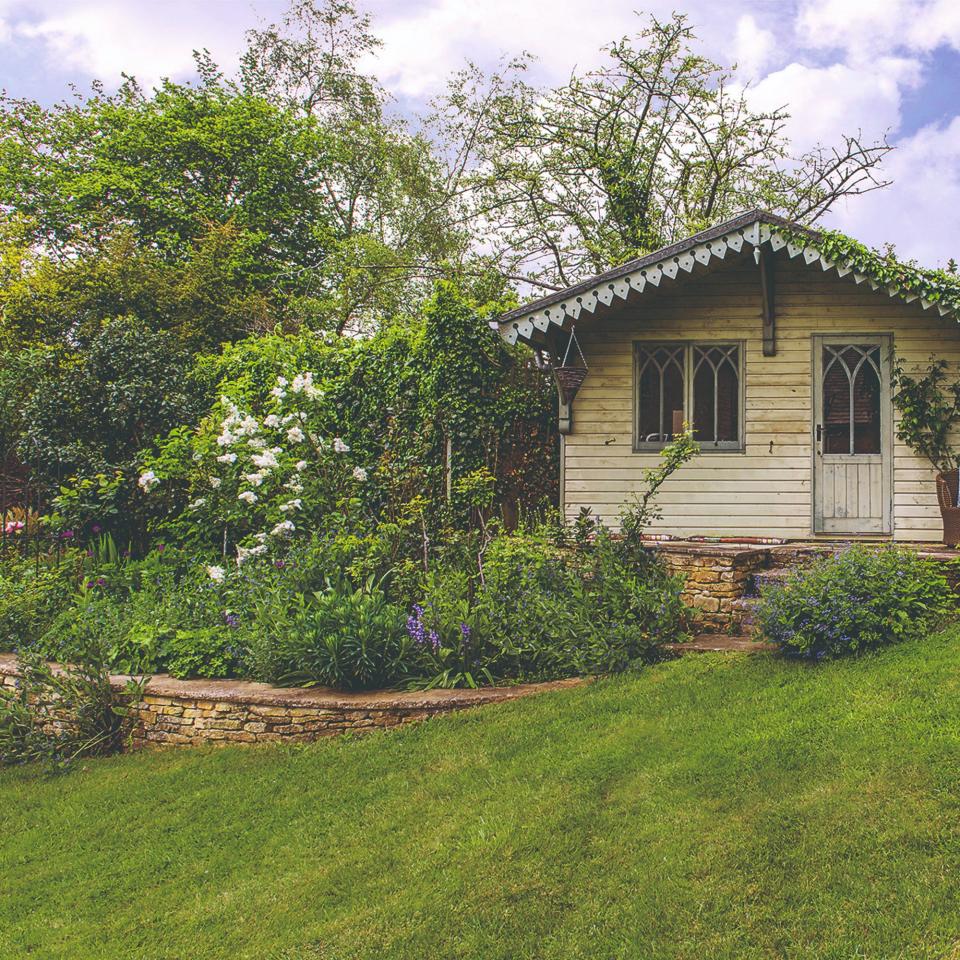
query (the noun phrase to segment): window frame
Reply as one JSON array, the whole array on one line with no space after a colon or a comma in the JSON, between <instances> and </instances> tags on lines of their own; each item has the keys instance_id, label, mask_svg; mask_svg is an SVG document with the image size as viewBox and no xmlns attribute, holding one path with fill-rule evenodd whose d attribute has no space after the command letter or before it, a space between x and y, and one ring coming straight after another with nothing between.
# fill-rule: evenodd
<instances>
[{"instance_id":1,"label":"window frame","mask_svg":"<svg viewBox=\"0 0 960 960\"><path fill-rule=\"evenodd\" d=\"M692 421L694 397L693 355L696 348L707 349L718 347L737 347L739 360L738 371L738 441L708 441L699 443L701 453L712 454L732 454L745 452L745 391L746 369L746 341L738 339L709 340L684 338L680 339L633 340L632 389L633 453L660 452L669 441L640 441L640 356L642 349L647 351L663 348L683 348L684 390L684 416L688 423Z\"/></svg>"}]
</instances>

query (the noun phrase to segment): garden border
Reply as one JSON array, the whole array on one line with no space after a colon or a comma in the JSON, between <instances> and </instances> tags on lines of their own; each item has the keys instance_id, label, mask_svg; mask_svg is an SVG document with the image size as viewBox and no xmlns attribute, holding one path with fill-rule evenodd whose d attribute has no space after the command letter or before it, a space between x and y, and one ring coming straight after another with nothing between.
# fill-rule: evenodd
<instances>
[{"instance_id":1,"label":"garden border","mask_svg":"<svg viewBox=\"0 0 960 960\"><path fill-rule=\"evenodd\" d=\"M409 722L484 705L510 701L538 693L571 688L585 682L579 678L510 686L449 690L341 692L323 688L281 688L251 681L231 680L179 680L162 673L149 678L142 701L136 707L131 748L216 743L307 742L327 736L393 728ZM18 673L15 654L0 654L0 686L14 687ZM124 675L111 675L111 685L120 692L131 678Z\"/></svg>"}]
</instances>

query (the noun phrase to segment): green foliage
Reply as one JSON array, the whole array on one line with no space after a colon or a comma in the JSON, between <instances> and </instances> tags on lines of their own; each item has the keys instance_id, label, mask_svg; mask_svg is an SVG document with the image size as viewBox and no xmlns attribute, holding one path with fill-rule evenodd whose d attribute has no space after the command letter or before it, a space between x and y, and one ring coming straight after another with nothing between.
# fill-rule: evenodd
<instances>
[{"instance_id":1,"label":"green foliage","mask_svg":"<svg viewBox=\"0 0 960 960\"><path fill-rule=\"evenodd\" d=\"M684 424L684 430L661 450L660 462L656 467L645 470L643 479L644 489L641 494L634 494L632 502L623 510L619 518L621 531L628 546L635 552L642 549L642 536L647 527L662 515L655 499L663 483L685 464L699 454L700 449L688 424Z\"/></svg>"},{"instance_id":2,"label":"green foliage","mask_svg":"<svg viewBox=\"0 0 960 960\"><path fill-rule=\"evenodd\" d=\"M784 585L765 590L757 607L757 623L766 637L790 654L817 659L858 653L887 644L920 638L937 629L956 608L957 599L937 565L916 555L913 551L892 548L878 550L858 545L795 570Z\"/></svg>"},{"instance_id":3,"label":"green foliage","mask_svg":"<svg viewBox=\"0 0 960 960\"><path fill-rule=\"evenodd\" d=\"M955 271L921 268L914 261L906 262L897 259L892 245L883 251L871 249L856 240L836 231L817 231L815 241L817 249L830 261L847 263L858 273L862 274L885 288L892 287L904 293L909 293L933 303L938 303L953 310L960 310L960 278ZM810 239L801 235L800 240Z\"/></svg>"},{"instance_id":4,"label":"green foliage","mask_svg":"<svg viewBox=\"0 0 960 960\"><path fill-rule=\"evenodd\" d=\"M649 551L639 558L629 545L595 526L589 539L572 549L555 546L555 532L547 526L525 533L491 538L484 551L481 568L471 569L468 558L477 551L468 544L453 545L424 583L423 591L408 620L408 631L423 653L426 682L434 686L474 686L492 679L531 680L624 672L656 658L658 645L683 636L687 614L680 597L682 582L670 576Z\"/></svg>"},{"instance_id":5,"label":"green foliage","mask_svg":"<svg viewBox=\"0 0 960 960\"><path fill-rule=\"evenodd\" d=\"M240 667L241 653L232 629L228 627L208 627L188 630L176 630L165 645L165 656L167 671L173 676L179 678L223 678L235 676Z\"/></svg>"},{"instance_id":6,"label":"green foliage","mask_svg":"<svg viewBox=\"0 0 960 960\"><path fill-rule=\"evenodd\" d=\"M32 558L24 560L14 557L6 557L0 567L0 651L12 651L26 644L31 644L46 632L65 606L69 604L76 588L77 574L73 558L68 553L59 566L44 556L39 563Z\"/></svg>"},{"instance_id":7,"label":"green foliage","mask_svg":"<svg viewBox=\"0 0 960 960\"><path fill-rule=\"evenodd\" d=\"M506 276L522 278L545 291L561 289L608 268L681 239L749 208L762 207L803 223L816 221L840 199L884 185L876 167L890 148L885 143L863 144L857 136L845 136L838 145L798 154L784 133L788 106L767 112L753 110L741 77L703 56L686 16L676 13L662 21L652 16L637 35L617 38L606 47L596 68L573 72L567 82L551 89L537 88L524 79L530 59L522 56L488 77L473 65L455 74L436 106L434 122L470 216L484 226L482 237L490 259Z\"/></svg>"},{"instance_id":8,"label":"green foliage","mask_svg":"<svg viewBox=\"0 0 960 960\"><path fill-rule=\"evenodd\" d=\"M192 634L196 632L202 645L205 631L221 628L228 635L226 612L232 599L210 579L201 566L175 549L160 549L137 561L118 553L110 537L101 537L73 573L71 593L61 596L61 606L44 631L20 638L21 645L27 644L50 659L71 662L92 647L99 649L111 671L128 674L154 673L167 669L179 650L188 654Z\"/></svg>"},{"instance_id":9,"label":"green foliage","mask_svg":"<svg viewBox=\"0 0 960 960\"><path fill-rule=\"evenodd\" d=\"M207 287L208 296L225 295L224 317L214 323L231 331L237 307L260 294L264 305L312 325L337 331L374 327L380 318L421 297L447 257L456 259L465 244L451 209L448 187L427 140L383 113L383 96L374 84L357 73L356 57L369 48L365 24L348 3L334 2L322 10L303 2L287 16L287 25L304 29L305 37L292 43L278 24L250 32L239 75L229 79L203 54L196 55L198 82L184 85L167 80L148 93L130 79L112 96L96 84L91 94L46 107L30 100L0 99L0 208L12 211L17 227L11 240L22 253L34 248L46 262L98 256L104 244L123 234L145 249L143 257L155 269L146 286L158 280L165 264L203 263L227 288ZM210 259L219 242L226 239L229 255ZM134 277L135 291L146 285Z\"/></svg>"},{"instance_id":10,"label":"green foliage","mask_svg":"<svg viewBox=\"0 0 960 960\"><path fill-rule=\"evenodd\" d=\"M897 437L909 446L912 451L926 458L938 472L945 473L956 466L960 460L954 437L955 429L960 420L960 379L945 384L949 364L943 359L931 358L928 368L917 376L907 375L901 362L897 362L894 372L895 393L892 400L900 416L897 425Z\"/></svg>"},{"instance_id":11,"label":"green foliage","mask_svg":"<svg viewBox=\"0 0 960 960\"><path fill-rule=\"evenodd\" d=\"M492 511L494 502L533 511L554 499L556 463L542 453L554 420L554 400L548 383L527 357L506 348L484 324L476 306L449 284L441 284L428 306L426 324L393 324L368 339L340 339L284 334L255 337L227 347L221 356L200 359L195 377L219 398L196 428L176 427L140 465L159 480L145 488L136 509L157 518L155 528L176 542L233 556L237 547L265 552L264 544L282 545L300 530L321 528L327 516L337 516L342 527L362 537L374 522L409 523L409 504L428 491L430 525L446 510L447 438L450 442L455 519L462 524ZM480 512L475 492L464 492L479 477L488 487Z\"/></svg>"},{"instance_id":12,"label":"green foliage","mask_svg":"<svg viewBox=\"0 0 960 960\"><path fill-rule=\"evenodd\" d=\"M272 590L260 592L254 600L254 624L248 632L249 659L256 677L273 683L289 685L321 685L343 690L380 688L394 685L413 672L412 644L403 628L403 610L390 602L385 592L371 578L357 587L343 580L308 594L296 594L292 598Z\"/></svg>"},{"instance_id":13,"label":"green foliage","mask_svg":"<svg viewBox=\"0 0 960 960\"><path fill-rule=\"evenodd\" d=\"M80 757L104 755L119 750L128 731L133 708L142 696L143 684L129 682L122 692L115 691L110 683L107 661L101 649L94 645L75 656L73 663L60 670L55 670L35 651L21 651L18 656L19 678L15 689L0 688L0 765L41 761L61 771Z\"/></svg>"},{"instance_id":14,"label":"green foliage","mask_svg":"<svg viewBox=\"0 0 960 960\"><path fill-rule=\"evenodd\" d=\"M97 245L82 255L61 260L43 256L34 247L9 249L10 275L0 286L0 343L11 350L22 350L25 345L78 346L97 336L103 324L117 317L134 316L152 331L168 333L187 350L214 350L251 332L274 327L283 304L274 288L260 290L250 276L257 264L252 238L233 223L206 226L203 234L173 263L154 246L140 243L128 227L119 227L115 234L104 236Z\"/></svg>"}]
</instances>

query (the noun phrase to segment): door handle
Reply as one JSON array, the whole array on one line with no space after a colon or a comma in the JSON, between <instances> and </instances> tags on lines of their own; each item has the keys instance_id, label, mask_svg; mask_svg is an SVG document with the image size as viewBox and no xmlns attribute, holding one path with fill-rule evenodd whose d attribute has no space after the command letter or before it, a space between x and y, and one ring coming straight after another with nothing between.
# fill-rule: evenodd
<instances>
[{"instance_id":1,"label":"door handle","mask_svg":"<svg viewBox=\"0 0 960 960\"><path fill-rule=\"evenodd\" d=\"M819 444L822 440L822 425L817 423L816 428L816 442Z\"/></svg>"}]
</instances>

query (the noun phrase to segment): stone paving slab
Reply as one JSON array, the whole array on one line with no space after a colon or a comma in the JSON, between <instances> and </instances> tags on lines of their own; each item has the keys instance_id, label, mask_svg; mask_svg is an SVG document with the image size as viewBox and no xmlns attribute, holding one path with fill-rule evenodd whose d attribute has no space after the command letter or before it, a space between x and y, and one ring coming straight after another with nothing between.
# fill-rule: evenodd
<instances>
[{"instance_id":1,"label":"stone paving slab","mask_svg":"<svg viewBox=\"0 0 960 960\"><path fill-rule=\"evenodd\" d=\"M719 634L702 634L695 637L690 642L665 644L663 648L674 654L712 652L737 653L755 653L776 651L777 647L773 644L757 641L747 636L730 636Z\"/></svg>"}]
</instances>

